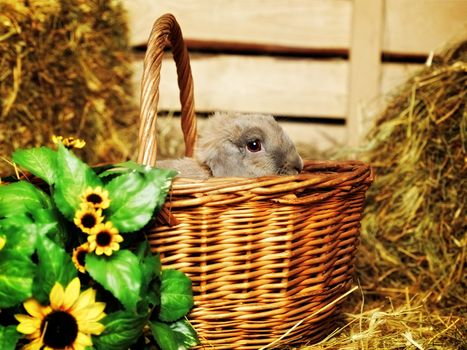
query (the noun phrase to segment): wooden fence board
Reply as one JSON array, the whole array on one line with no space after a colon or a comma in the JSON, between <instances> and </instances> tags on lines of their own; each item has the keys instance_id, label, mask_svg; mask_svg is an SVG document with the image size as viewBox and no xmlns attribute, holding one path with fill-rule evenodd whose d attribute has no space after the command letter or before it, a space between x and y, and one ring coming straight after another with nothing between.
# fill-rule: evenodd
<instances>
[{"instance_id":1,"label":"wooden fence board","mask_svg":"<svg viewBox=\"0 0 467 350\"><path fill-rule=\"evenodd\" d=\"M464 40L467 33L467 0L385 0L385 12L384 22L385 26L383 42L383 51L390 53L395 53L400 55L415 54L420 54L427 55L430 51L438 49L459 36Z\"/></svg>"},{"instance_id":2,"label":"wooden fence board","mask_svg":"<svg viewBox=\"0 0 467 350\"><path fill-rule=\"evenodd\" d=\"M184 36L187 40L191 39L237 43L259 43L267 45L278 45L295 47L346 48L350 40L351 0L246 0L134 0L122 1L129 12L131 35L131 44L136 45L142 45L146 43L153 23L158 17L167 12L174 14L181 26Z\"/></svg>"},{"instance_id":3,"label":"wooden fence board","mask_svg":"<svg viewBox=\"0 0 467 350\"><path fill-rule=\"evenodd\" d=\"M392 93L395 93L399 85L404 84L411 76L424 67L424 64L411 64L389 63L384 63L383 65L381 81L380 94L383 95L388 95L389 98Z\"/></svg>"},{"instance_id":4,"label":"wooden fence board","mask_svg":"<svg viewBox=\"0 0 467 350\"><path fill-rule=\"evenodd\" d=\"M354 11L352 27L353 34L350 55L349 94L347 126L348 134L348 141L349 145L354 146L358 144L362 130L361 110L365 103L379 94L381 82L381 49L383 26L382 20L384 0L354 0Z\"/></svg>"},{"instance_id":5,"label":"wooden fence board","mask_svg":"<svg viewBox=\"0 0 467 350\"><path fill-rule=\"evenodd\" d=\"M250 44L267 48L276 46L283 51L289 47L292 52L298 48L307 49L315 49L345 51L349 49L351 40L351 25L354 1L347 0L216 0L122 0L129 13L130 40L132 45L145 45L154 21L161 15L168 12L172 12L180 23L186 39L190 41L195 40L197 46L208 46L218 43L220 47L232 47ZM424 55L442 45L457 35L462 35L467 29L467 0L384 0L383 44L382 48L384 52L402 55Z\"/></svg>"},{"instance_id":6,"label":"wooden fence board","mask_svg":"<svg viewBox=\"0 0 467 350\"><path fill-rule=\"evenodd\" d=\"M218 110L233 110L247 112L269 113L277 115L296 116L305 116L341 118L345 115L347 102L347 74L348 66L346 60L324 60L276 58L256 56L216 55L191 55L191 63L195 87L195 102L196 110L202 112ZM169 55L163 62L161 75L159 108L164 110L179 109L178 90L175 67ZM134 63L135 75L135 80L138 85L141 78L143 64L141 59Z\"/></svg>"},{"instance_id":7,"label":"wooden fence board","mask_svg":"<svg viewBox=\"0 0 467 350\"><path fill-rule=\"evenodd\" d=\"M234 110L248 112L269 113L281 116L339 118L344 119L347 114L348 88L348 63L344 60L323 60L225 55L191 55L191 62L194 78L196 111L209 112L217 110ZM180 110L175 66L169 54L163 61L160 90L161 94L159 106L160 110ZM376 99L402 83L422 65L416 64L383 63L382 68L381 86L377 89L380 93L375 93ZM142 57L134 60L135 96L139 98L140 83L143 66Z\"/></svg>"}]
</instances>

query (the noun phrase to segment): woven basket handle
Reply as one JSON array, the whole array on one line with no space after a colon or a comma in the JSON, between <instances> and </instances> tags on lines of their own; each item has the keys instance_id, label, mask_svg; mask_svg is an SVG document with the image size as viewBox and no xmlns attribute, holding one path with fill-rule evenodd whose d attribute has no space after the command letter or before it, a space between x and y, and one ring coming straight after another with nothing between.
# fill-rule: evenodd
<instances>
[{"instance_id":1,"label":"woven basket handle","mask_svg":"<svg viewBox=\"0 0 467 350\"><path fill-rule=\"evenodd\" d=\"M160 72L165 48L170 45L176 65L180 92L181 112L181 123L185 144L185 153L186 157L192 157L196 140L196 119L194 109L194 97L193 82L187 49L185 45L180 27L173 15L165 14L156 20L148 41L148 47L145 56L141 90L140 123L138 141L138 163L152 166L156 165L157 148L156 141L156 133L157 107L159 99Z\"/></svg>"}]
</instances>

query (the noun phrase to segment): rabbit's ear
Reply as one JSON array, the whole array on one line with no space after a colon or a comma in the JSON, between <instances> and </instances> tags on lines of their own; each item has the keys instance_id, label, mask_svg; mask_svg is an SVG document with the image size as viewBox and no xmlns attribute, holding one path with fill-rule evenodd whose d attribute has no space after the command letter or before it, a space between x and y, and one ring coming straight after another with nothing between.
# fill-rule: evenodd
<instances>
[{"instance_id":1,"label":"rabbit's ear","mask_svg":"<svg viewBox=\"0 0 467 350\"><path fill-rule=\"evenodd\" d=\"M222 139L222 137L218 137L208 140L204 139L202 144L199 149L197 157L201 162L205 164L211 169L212 175L218 177L236 173L236 169L234 169L240 165L227 160L237 159L238 155L238 147L227 139Z\"/></svg>"}]
</instances>

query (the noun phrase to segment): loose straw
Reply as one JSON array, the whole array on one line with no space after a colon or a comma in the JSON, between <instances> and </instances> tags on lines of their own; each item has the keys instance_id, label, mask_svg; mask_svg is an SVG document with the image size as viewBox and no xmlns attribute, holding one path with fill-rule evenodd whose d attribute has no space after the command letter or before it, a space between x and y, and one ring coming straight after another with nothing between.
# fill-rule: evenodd
<instances>
[{"instance_id":1,"label":"loose straw","mask_svg":"<svg viewBox=\"0 0 467 350\"><path fill-rule=\"evenodd\" d=\"M280 337L267 345L259 349L260 350L265 350L270 347L276 344L286 337L295 329L299 326L305 321L313 317L337 303L344 298L355 291L355 290L359 289L359 286L354 286L354 287L338 298L329 303L305 318L299 321L285 333Z\"/></svg>"}]
</instances>

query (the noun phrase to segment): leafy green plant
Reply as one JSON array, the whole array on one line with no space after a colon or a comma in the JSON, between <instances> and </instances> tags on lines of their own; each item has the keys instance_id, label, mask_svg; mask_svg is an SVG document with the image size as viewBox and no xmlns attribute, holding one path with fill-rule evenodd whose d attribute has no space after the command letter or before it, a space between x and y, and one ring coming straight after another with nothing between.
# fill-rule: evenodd
<instances>
[{"instance_id":1,"label":"leafy green plant","mask_svg":"<svg viewBox=\"0 0 467 350\"><path fill-rule=\"evenodd\" d=\"M184 273L174 270L162 270L159 256L152 254L144 233L145 227L164 204L172 180L176 173L172 170L147 167L131 162L91 169L60 141L56 150L44 147L18 150L13 154L14 162L43 182L13 179L0 185L0 348L6 350L19 348L34 349L60 349L64 348L105 350L120 349L188 349L198 343L196 333L187 320L186 315L193 306L191 281Z\"/></svg>"}]
</instances>

